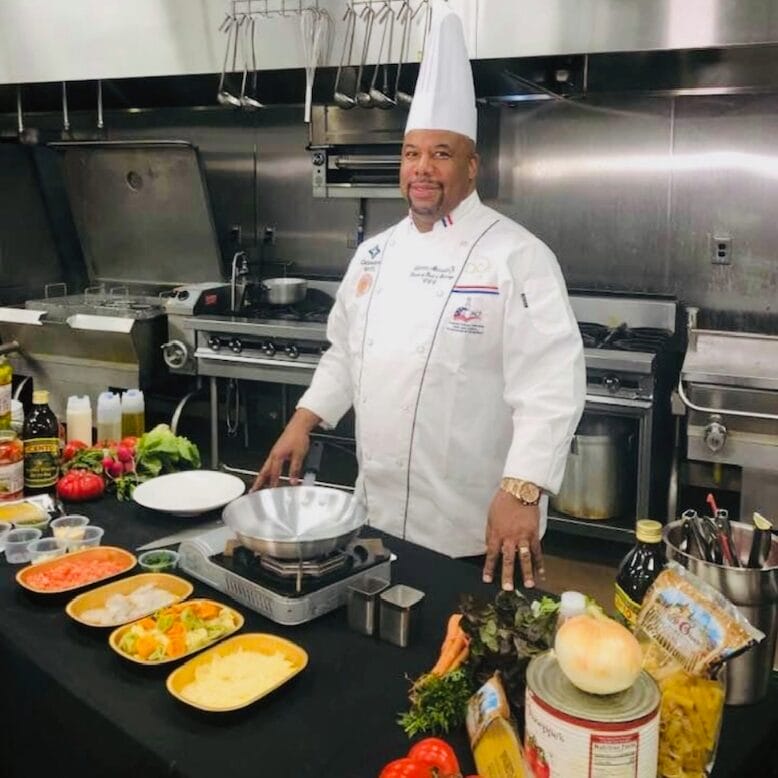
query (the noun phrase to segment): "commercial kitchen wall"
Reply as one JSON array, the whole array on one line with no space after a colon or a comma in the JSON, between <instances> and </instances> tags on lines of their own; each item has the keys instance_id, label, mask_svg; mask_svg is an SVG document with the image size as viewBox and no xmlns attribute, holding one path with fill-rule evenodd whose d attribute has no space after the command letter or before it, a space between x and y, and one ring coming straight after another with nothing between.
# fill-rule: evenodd
<instances>
[{"instance_id":1,"label":"commercial kitchen wall","mask_svg":"<svg viewBox=\"0 0 778 778\"><path fill-rule=\"evenodd\" d=\"M773 217L778 196L778 95L756 95L602 98L597 102L548 101L500 108L500 147L484 150L499 157L498 193L493 205L532 229L556 251L571 288L671 294L703 309L703 322L744 329L776 330L773 308L778 297L778 221ZM200 146L225 264L236 246L235 225L266 273L290 272L339 278L354 247L359 205L357 200L317 200L311 196L311 171L306 132L299 107L270 108L247 117L228 110L181 110L107 114L107 138L186 138ZM33 162L34 148L5 143L0 148L0 295L4 300L42 291L42 284L62 277L55 261L50 217L36 185L40 166ZM367 234L382 229L405 212L401 200L375 200L366 202ZM730 241L730 264L713 264L713 236ZM56 127L60 116L28 116L28 124ZM82 117L71 117L76 133Z\"/></svg>"}]
</instances>

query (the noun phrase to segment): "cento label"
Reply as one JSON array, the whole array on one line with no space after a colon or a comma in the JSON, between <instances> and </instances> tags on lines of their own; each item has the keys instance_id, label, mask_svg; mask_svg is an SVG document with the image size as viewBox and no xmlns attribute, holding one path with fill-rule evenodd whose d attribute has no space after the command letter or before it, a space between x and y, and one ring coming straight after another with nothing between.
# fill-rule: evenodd
<instances>
[{"instance_id":1,"label":"cento label","mask_svg":"<svg viewBox=\"0 0 778 778\"><path fill-rule=\"evenodd\" d=\"M24 441L24 483L27 488L46 488L54 485L57 481L59 465L59 438L36 438Z\"/></svg>"}]
</instances>

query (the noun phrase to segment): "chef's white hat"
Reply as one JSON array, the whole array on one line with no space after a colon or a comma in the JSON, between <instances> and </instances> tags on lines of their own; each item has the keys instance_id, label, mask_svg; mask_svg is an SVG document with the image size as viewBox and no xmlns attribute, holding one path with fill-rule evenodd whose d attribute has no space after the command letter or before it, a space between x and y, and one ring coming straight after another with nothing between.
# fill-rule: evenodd
<instances>
[{"instance_id":1,"label":"chef's white hat","mask_svg":"<svg viewBox=\"0 0 778 778\"><path fill-rule=\"evenodd\" d=\"M464 37L464 33L460 17L439 2L435 9L432 28L427 39L406 127L405 132L417 129L447 130L467 136L475 142L477 134L477 116L472 72Z\"/></svg>"}]
</instances>

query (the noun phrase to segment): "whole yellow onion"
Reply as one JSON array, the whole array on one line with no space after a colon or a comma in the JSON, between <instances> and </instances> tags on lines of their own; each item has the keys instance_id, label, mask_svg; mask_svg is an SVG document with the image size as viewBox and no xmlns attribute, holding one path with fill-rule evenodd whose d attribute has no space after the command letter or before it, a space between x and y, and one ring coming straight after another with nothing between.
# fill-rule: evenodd
<instances>
[{"instance_id":1,"label":"whole yellow onion","mask_svg":"<svg viewBox=\"0 0 778 778\"><path fill-rule=\"evenodd\" d=\"M634 683L641 671L642 653L639 643L629 630L617 622L605 616L587 614L572 617L563 623L556 635L554 650L560 667L567 678L578 688L588 693L604 695L623 691Z\"/></svg>"}]
</instances>

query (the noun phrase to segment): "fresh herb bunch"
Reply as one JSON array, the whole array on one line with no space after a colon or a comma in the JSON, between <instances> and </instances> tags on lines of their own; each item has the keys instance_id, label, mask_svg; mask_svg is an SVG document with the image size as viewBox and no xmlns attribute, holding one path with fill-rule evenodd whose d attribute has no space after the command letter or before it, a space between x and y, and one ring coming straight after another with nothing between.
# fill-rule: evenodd
<instances>
[{"instance_id":1,"label":"fresh herb bunch","mask_svg":"<svg viewBox=\"0 0 778 778\"><path fill-rule=\"evenodd\" d=\"M476 685L481 686L499 669L509 702L518 709L524 705L526 668L532 657L552 647L559 605L557 600L546 596L531 603L520 591L499 591L493 602L486 602L469 595L462 596L461 608L464 615L461 624L462 628L470 638L470 653L468 665Z\"/></svg>"},{"instance_id":2,"label":"fresh herb bunch","mask_svg":"<svg viewBox=\"0 0 778 778\"><path fill-rule=\"evenodd\" d=\"M398 722L410 739L421 733L444 734L464 724L466 715L468 700L476 689L470 674L463 666L441 676L427 674L413 682L409 696L411 706L408 711L400 715Z\"/></svg>"}]
</instances>

